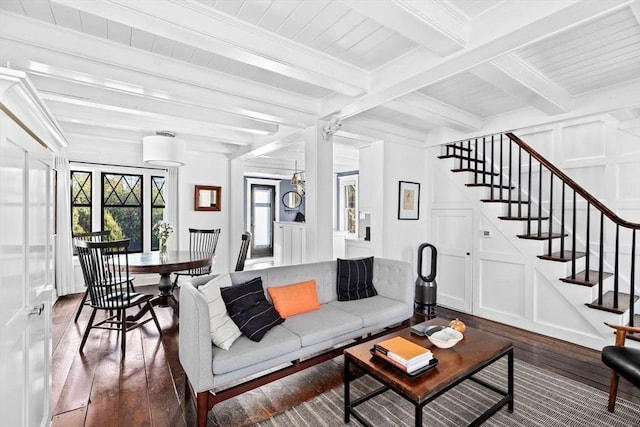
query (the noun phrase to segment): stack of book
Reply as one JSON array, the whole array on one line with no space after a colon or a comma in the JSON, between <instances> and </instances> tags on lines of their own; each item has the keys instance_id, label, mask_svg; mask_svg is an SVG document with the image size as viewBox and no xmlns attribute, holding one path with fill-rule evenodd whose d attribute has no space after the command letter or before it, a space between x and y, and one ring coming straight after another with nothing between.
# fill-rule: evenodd
<instances>
[{"instance_id":1,"label":"stack of book","mask_svg":"<svg viewBox=\"0 0 640 427\"><path fill-rule=\"evenodd\" d=\"M381 342L374 345L374 354L380 358L392 364L407 373L411 374L430 364L433 358L433 354L430 350L402 337L395 337Z\"/></svg>"}]
</instances>

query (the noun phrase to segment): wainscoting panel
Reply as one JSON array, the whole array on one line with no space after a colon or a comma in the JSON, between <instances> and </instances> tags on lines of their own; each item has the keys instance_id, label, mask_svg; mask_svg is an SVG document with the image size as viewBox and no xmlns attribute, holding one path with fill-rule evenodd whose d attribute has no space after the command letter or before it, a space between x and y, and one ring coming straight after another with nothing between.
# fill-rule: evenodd
<instances>
[{"instance_id":1,"label":"wainscoting panel","mask_svg":"<svg viewBox=\"0 0 640 427\"><path fill-rule=\"evenodd\" d=\"M526 281L525 272L525 265L518 263L512 263L496 260L480 259L479 308L483 310L488 310L520 318L526 316L525 307L525 285Z\"/></svg>"}]
</instances>

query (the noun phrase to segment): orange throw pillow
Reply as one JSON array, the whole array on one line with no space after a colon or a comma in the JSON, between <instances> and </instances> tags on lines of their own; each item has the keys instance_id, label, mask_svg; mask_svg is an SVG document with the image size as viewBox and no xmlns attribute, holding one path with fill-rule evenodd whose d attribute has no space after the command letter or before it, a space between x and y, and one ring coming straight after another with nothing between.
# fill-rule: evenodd
<instances>
[{"instance_id":1,"label":"orange throw pillow","mask_svg":"<svg viewBox=\"0 0 640 427\"><path fill-rule=\"evenodd\" d=\"M314 279L307 281L279 287L268 287L267 290L273 302L275 308L279 315L283 318L289 317L293 315L311 311L320 308L316 290L316 284Z\"/></svg>"}]
</instances>

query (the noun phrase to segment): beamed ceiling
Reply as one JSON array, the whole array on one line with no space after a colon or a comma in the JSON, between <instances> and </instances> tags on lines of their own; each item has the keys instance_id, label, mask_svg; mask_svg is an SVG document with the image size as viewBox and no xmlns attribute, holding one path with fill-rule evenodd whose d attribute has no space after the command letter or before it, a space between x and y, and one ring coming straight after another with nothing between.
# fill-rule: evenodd
<instances>
[{"instance_id":1,"label":"beamed ceiling","mask_svg":"<svg viewBox=\"0 0 640 427\"><path fill-rule=\"evenodd\" d=\"M639 134L640 120L640 2L627 0L416 0L0 0L0 65L27 72L72 145L108 144L111 140L140 145L143 136L168 129L187 141L189 149L222 153L247 159L247 171L289 174L296 158L304 169L302 129L337 117L343 124L334 138L335 172L357 168L357 148L379 138L419 146L540 123L600 113L611 114L626 129Z\"/></svg>"}]
</instances>

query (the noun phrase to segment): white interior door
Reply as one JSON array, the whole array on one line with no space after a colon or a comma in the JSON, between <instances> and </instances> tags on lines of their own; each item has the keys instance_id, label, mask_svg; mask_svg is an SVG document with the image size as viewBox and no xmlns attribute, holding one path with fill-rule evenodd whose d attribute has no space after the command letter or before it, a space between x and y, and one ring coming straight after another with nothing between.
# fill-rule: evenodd
<instances>
[{"instance_id":1,"label":"white interior door","mask_svg":"<svg viewBox=\"0 0 640 427\"><path fill-rule=\"evenodd\" d=\"M52 202L50 181L51 171L50 164L43 161L46 157L50 160L51 154L28 136L10 120L0 116L0 126L4 131L0 136L0 237L0 289L4 290L0 309L0 403L1 425L22 426L45 426L50 424L50 312L53 284L51 236L52 230Z\"/></svg>"},{"instance_id":2,"label":"white interior door","mask_svg":"<svg viewBox=\"0 0 640 427\"><path fill-rule=\"evenodd\" d=\"M438 286L437 291L437 304L469 313L472 313L472 237L473 221L472 209L437 209L432 211L433 219L433 226L432 235L438 252L436 281Z\"/></svg>"}]
</instances>

